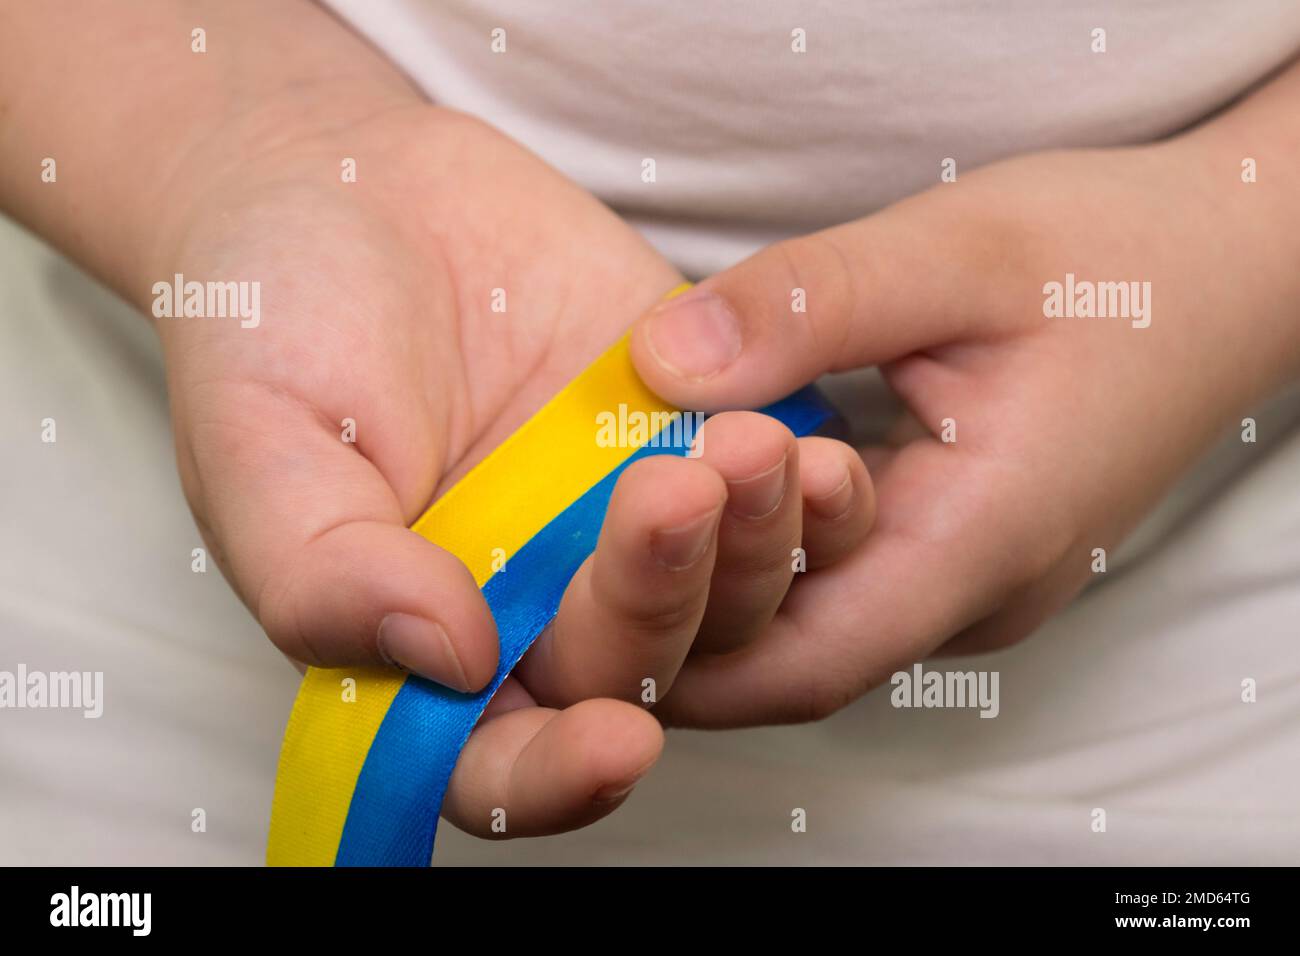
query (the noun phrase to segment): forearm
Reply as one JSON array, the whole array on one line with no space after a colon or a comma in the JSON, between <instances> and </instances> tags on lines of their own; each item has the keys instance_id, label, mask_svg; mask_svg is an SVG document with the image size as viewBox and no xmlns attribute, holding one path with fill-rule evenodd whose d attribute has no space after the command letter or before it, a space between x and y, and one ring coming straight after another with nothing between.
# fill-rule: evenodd
<instances>
[{"instance_id":1,"label":"forearm","mask_svg":"<svg viewBox=\"0 0 1300 956\"><path fill-rule=\"evenodd\" d=\"M0 15L0 207L136 302L166 256L161 247L186 207L209 182L234 173L249 156L274 150L279 144L343 127L376 113L421 102L419 94L390 63L321 8L306 0L133 0L129 2L42 1L7 4ZM203 28L206 52L193 51L192 30Z\"/></svg>"},{"instance_id":2,"label":"forearm","mask_svg":"<svg viewBox=\"0 0 1300 956\"><path fill-rule=\"evenodd\" d=\"M1208 274L1190 275L1188 281L1211 287L1231 284L1242 306L1233 313L1217 315L1217 349L1233 351L1247 376L1254 372L1255 380L1247 385L1247 397L1255 398L1300 375L1300 219L1300 176L1295 175L1300 154L1300 60L1296 60L1269 82L1207 122L1163 145L1189 173L1197 191L1190 200L1202 204L1206 218L1195 222L1213 245L1212 256L1217 256ZM1255 181L1244 173L1250 164Z\"/></svg>"}]
</instances>

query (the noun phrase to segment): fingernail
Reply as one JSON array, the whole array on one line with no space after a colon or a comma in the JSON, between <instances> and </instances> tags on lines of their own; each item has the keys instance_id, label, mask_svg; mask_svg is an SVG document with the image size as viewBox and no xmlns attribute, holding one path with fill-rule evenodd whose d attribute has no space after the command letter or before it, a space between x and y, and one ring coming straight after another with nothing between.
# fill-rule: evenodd
<instances>
[{"instance_id":1,"label":"fingernail","mask_svg":"<svg viewBox=\"0 0 1300 956\"><path fill-rule=\"evenodd\" d=\"M837 520L847 515L851 509L854 495L853 485L848 469L844 467L842 480L833 491L821 496L807 498L807 506L821 518L832 521Z\"/></svg>"},{"instance_id":2,"label":"fingernail","mask_svg":"<svg viewBox=\"0 0 1300 956\"><path fill-rule=\"evenodd\" d=\"M716 509L702 516L675 528L656 531L651 535L651 549L657 560L669 570L683 570L695 564L706 552L710 543L720 509Z\"/></svg>"},{"instance_id":3,"label":"fingernail","mask_svg":"<svg viewBox=\"0 0 1300 956\"><path fill-rule=\"evenodd\" d=\"M638 781L634 780L630 783L623 783L608 785L598 790L592 797L593 803L604 804L614 803L622 799L634 789Z\"/></svg>"},{"instance_id":4,"label":"fingernail","mask_svg":"<svg viewBox=\"0 0 1300 956\"><path fill-rule=\"evenodd\" d=\"M703 290L694 290L660 305L652 312L647 324L646 341L651 352L659 363L674 376L693 381L702 381L715 375L736 358L742 347L740 323L729 305L717 295Z\"/></svg>"},{"instance_id":5,"label":"fingernail","mask_svg":"<svg viewBox=\"0 0 1300 956\"><path fill-rule=\"evenodd\" d=\"M600 803L612 803L620 800L633 790L640 781L650 770L654 766L655 760L651 760L622 781L606 784L596 791L592 797L593 802Z\"/></svg>"},{"instance_id":6,"label":"fingernail","mask_svg":"<svg viewBox=\"0 0 1300 956\"><path fill-rule=\"evenodd\" d=\"M732 513L740 517L754 519L765 517L775 511L783 499L786 489L787 456L783 456L778 464L760 474L744 479L728 482L728 503Z\"/></svg>"},{"instance_id":7,"label":"fingernail","mask_svg":"<svg viewBox=\"0 0 1300 956\"><path fill-rule=\"evenodd\" d=\"M443 685L464 693L470 690L462 665L445 630L437 623L418 616L402 613L389 613L380 623L377 639L378 648L382 656L391 664Z\"/></svg>"}]
</instances>

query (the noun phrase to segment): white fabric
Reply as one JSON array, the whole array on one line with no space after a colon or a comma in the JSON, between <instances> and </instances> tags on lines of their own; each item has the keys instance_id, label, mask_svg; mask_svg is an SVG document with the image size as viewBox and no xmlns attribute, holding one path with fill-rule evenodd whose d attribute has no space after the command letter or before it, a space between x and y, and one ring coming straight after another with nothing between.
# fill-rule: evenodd
<instances>
[{"instance_id":1,"label":"white fabric","mask_svg":"<svg viewBox=\"0 0 1300 956\"><path fill-rule=\"evenodd\" d=\"M936 183L945 157L957 160L959 173L1006 156L1048 147L1121 144L1153 139L1192 124L1292 57L1300 46L1300 3L1290 0L833 0L715 0L705 3L635 0L596 4L581 0L324 0L403 68L433 100L489 120L621 211L691 276L717 271L776 239L852 219ZM1093 29L1106 30L1106 52L1092 53ZM792 52L792 30L804 30L807 53ZM642 161L655 159L656 182L642 182ZM505 53L491 51L495 29L505 30Z\"/></svg>"},{"instance_id":2,"label":"white fabric","mask_svg":"<svg viewBox=\"0 0 1300 956\"><path fill-rule=\"evenodd\" d=\"M1106 579L1025 645L959 666L1000 670L1001 716L981 721L973 711L895 710L876 693L820 725L713 734L673 731L664 760L615 816L581 832L543 840L487 844L443 828L436 862L1087 863L1294 863L1300 860L1300 670L1294 623L1300 616L1300 396L1290 395L1258 413L1261 443L1245 446L1231 434L1138 533ZM514 4L338 0L334 3L443 102L483 114L630 214L688 271L718 269L768 240L856 215L931 183L946 155L964 168L1039 145L1138 141L1195 121L1282 61L1300 37L1300 7L1288 0L1065 4L1036 0L839 4ZM189 550L200 545L175 480L158 349L142 320L28 235L0 222L0 530L0 670L104 670L105 716L95 721L67 711L0 711L0 863L258 863L262 858L278 745L299 677L268 644L216 571L193 574ZM806 28L809 52L799 59L788 48L791 28ZM1108 53L1089 53L1091 27L1108 28ZM509 52L491 55L487 35L505 25ZM640 183L640 162L657 158L658 183ZM57 419L58 443L40 442L41 419ZM1259 702L1240 702L1241 680L1258 680ZM791 833L793 808L807 810L808 832ZM1107 810L1107 833L1091 832L1093 807ZM207 832L191 832L194 809L206 811Z\"/></svg>"}]
</instances>

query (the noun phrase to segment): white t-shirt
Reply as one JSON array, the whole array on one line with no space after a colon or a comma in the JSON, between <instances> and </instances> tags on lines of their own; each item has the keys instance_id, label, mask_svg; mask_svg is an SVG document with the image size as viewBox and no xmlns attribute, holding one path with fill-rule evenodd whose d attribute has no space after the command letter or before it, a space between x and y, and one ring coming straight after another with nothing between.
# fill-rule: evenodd
<instances>
[{"instance_id":1,"label":"white t-shirt","mask_svg":"<svg viewBox=\"0 0 1300 956\"><path fill-rule=\"evenodd\" d=\"M721 270L773 240L859 217L937 182L944 159L956 160L958 173L1004 157L1049 147L1129 144L1155 139L1195 123L1232 100L1300 50L1300 3L1295 0L896 0L717 0L707 3L635 0L598 4L573 0L326 0L329 6L390 56L433 100L489 120L624 214L690 276ZM642 179L647 159L654 160L654 183Z\"/></svg>"},{"instance_id":2,"label":"white t-shirt","mask_svg":"<svg viewBox=\"0 0 1300 956\"><path fill-rule=\"evenodd\" d=\"M960 666L1001 672L1001 714L892 709L887 693L873 693L820 725L712 733L674 731L664 758L620 811L591 828L554 838L485 843L441 827L437 862L1294 864L1300 857L1300 692L1294 643L1300 611L1300 434L1294 400L1257 413L1260 440L1242 471L1243 444L1231 435L1174 497L1202 504L1179 521L1153 519L1142 559L1119 567L1030 641ZM1137 142L1197 121L1280 63L1300 38L1297 0L1091 0L950 0L677 4L624 0L612 11L564 0L481 0L332 0L332 5L402 64L434 98L491 120L645 226L668 254L696 274L725 265L769 239L857 216L935 181L943 157L964 168L1041 145ZM0 668L103 671L107 702L102 720L71 711L7 710L0 740L0 864L254 864L262 858L280 737L298 680L217 573L191 573L190 550L200 543L175 479L158 342L130 310L16 225L0 221L0 405L10 426L0 484L0 526L20 547L0 548ZM51 415L59 420L58 447L37 442L32 425ZM211 832L195 835L187 825L194 807L205 809ZM657 183L641 183L641 160L656 158ZM505 28L507 53L491 54L491 31ZM791 30L806 30L807 54L790 51ZM1106 53L1091 54L1093 28L1106 29ZM791 832L792 808L806 810L807 832ZM1246 679L1258 682L1257 703L1241 700Z\"/></svg>"}]
</instances>

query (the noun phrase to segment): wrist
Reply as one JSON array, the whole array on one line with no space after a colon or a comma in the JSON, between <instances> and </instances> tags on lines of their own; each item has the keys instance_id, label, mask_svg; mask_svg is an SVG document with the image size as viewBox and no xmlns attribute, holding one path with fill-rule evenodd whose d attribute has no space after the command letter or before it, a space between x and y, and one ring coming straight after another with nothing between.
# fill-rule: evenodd
<instances>
[{"instance_id":1,"label":"wrist","mask_svg":"<svg viewBox=\"0 0 1300 956\"><path fill-rule=\"evenodd\" d=\"M48 0L7 10L0 36L0 87L6 93L0 132L0 207L134 302L140 302L139 282L156 270L158 248L207 185L258 152L397 102L421 102L421 97L393 65L323 9L308 0L278 0L273 4L241 0L169 0L88 7L73 0Z\"/></svg>"},{"instance_id":2,"label":"wrist","mask_svg":"<svg viewBox=\"0 0 1300 956\"><path fill-rule=\"evenodd\" d=\"M375 118L396 119L405 111L413 116L436 109L410 91L384 92L353 89L345 79L293 91L293 95L269 99L234 113L209 129L183 152L153 196L140 196L133 205L149 218L148 228L139 231L146 237L115 283L129 301L146 308L152 285L182 270L198 246L207 251L224 244L246 242L256 238L246 231L260 223L271 229L282 224L256 216L256 207L272 205L290 195L307 190L333 191L346 183L347 162L364 166L368 137L366 128Z\"/></svg>"}]
</instances>

